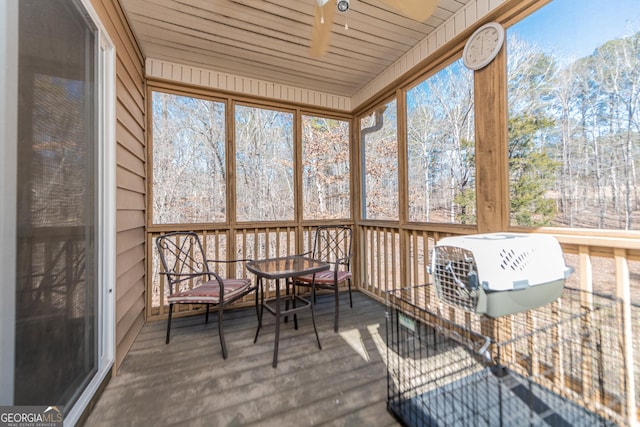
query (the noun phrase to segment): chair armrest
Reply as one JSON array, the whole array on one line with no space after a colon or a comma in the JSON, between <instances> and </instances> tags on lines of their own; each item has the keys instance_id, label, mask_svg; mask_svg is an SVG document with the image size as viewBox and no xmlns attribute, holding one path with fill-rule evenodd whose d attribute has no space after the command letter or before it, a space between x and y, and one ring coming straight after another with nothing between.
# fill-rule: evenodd
<instances>
[{"instance_id":1,"label":"chair armrest","mask_svg":"<svg viewBox=\"0 0 640 427\"><path fill-rule=\"evenodd\" d=\"M162 271L158 273L161 275L179 277L184 277L186 278L191 277L195 277L210 274L216 274L215 272L211 271L194 272L190 273L178 273Z\"/></svg>"},{"instance_id":2,"label":"chair armrest","mask_svg":"<svg viewBox=\"0 0 640 427\"><path fill-rule=\"evenodd\" d=\"M181 282L188 279L201 276L208 276L208 278L214 277L220 281L221 281L220 275L215 272L207 270L207 271L187 273L177 273L162 271L158 273L161 275L165 275L170 281L177 282ZM172 277L176 278L173 280L170 278Z\"/></svg>"},{"instance_id":3,"label":"chair armrest","mask_svg":"<svg viewBox=\"0 0 640 427\"><path fill-rule=\"evenodd\" d=\"M336 260L336 264L345 265L349 266L350 264L350 260L352 257L352 255L348 255L350 256L340 258Z\"/></svg>"},{"instance_id":4,"label":"chair armrest","mask_svg":"<svg viewBox=\"0 0 640 427\"><path fill-rule=\"evenodd\" d=\"M223 281L222 277L211 268L209 264L231 264L244 263L252 261L252 259L243 259L221 260L214 260L210 259L205 261L206 265L209 270L208 272L216 278L220 282L220 286L223 286ZM229 277L229 273L227 270L227 277Z\"/></svg>"},{"instance_id":5,"label":"chair armrest","mask_svg":"<svg viewBox=\"0 0 640 427\"><path fill-rule=\"evenodd\" d=\"M239 259L225 260L221 260L210 259L206 260L206 262L207 264L212 263L225 263L229 264L229 263L248 262L253 260L251 259Z\"/></svg>"}]
</instances>

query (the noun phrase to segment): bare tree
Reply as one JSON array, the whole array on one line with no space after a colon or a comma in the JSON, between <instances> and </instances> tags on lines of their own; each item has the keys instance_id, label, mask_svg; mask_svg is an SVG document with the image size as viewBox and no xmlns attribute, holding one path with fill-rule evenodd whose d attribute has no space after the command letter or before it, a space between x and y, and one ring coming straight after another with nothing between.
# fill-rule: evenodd
<instances>
[{"instance_id":1,"label":"bare tree","mask_svg":"<svg viewBox=\"0 0 640 427\"><path fill-rule=\"evenodd\" d=\"M312 116L303 116L302 127L302 134L303 156L302 160L303 172L303 207L305 219L350 218L350 177L349 124L345 121Z\"/></svg>"},{"instance_id":2,"label":"bare tree","mask_svg":"<svg viewBox=\"0 0 640 427\"><path fill-rule=\"evenodd\" d=\"M154 223L199 223L224 221L226 217L226 198L225 135L224 104L202 99L157 92L153 92L153 103L153 219Z\"/></svg>"},{"instance_id":3,"label":"bare tree","mask_svg":"<svg viewBox=\"0 0 640 427\"><path fill-rule=\"evenodd\" d=\"M293 113L246 106L236 106L235 123L236 195L237 221L281 221L294 219L293 138Z\"/></svg>"},{"instance_id":4,"label":"bare tree","mask_svg":"<svg viewBox=\"0 0 640 427\"><path fill-rule=\"evenodd\" d=\"M475 165L473 105L473 74L461 66L460 60L426 80L408 92L408 139L410 208L409 219L416 221L429 221L455 223L473 221L475 213Z\"/></svg>"}]
</instances>

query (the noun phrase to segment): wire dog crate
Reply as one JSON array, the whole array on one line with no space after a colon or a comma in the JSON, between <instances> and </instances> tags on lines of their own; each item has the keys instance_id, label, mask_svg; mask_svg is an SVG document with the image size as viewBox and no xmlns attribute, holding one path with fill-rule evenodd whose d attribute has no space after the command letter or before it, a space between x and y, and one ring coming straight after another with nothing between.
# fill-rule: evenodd
<instances>
[{"instance_id":1,"label":"wire dog crate","mask_svg":"<svg viewBox=\"0 0 640 427\"><path fill-rule=\"evenodd\" d=\"M392 291L387 296L387 321L388 409L403 425L410 426L608 426L623 425L624 386L619 373L622 368L622 357L617 344L618 334L614 299L584 294L566 287L559 300L544 307L496 319L440 305L430 285Z\"/></svg>"}]
</instances>

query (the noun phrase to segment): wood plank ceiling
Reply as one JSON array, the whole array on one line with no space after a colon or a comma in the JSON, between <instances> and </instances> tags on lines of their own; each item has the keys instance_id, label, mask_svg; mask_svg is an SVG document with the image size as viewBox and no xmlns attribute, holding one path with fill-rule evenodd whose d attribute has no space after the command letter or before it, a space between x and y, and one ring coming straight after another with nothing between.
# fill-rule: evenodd
<instances>
[{"instance_id":1,"label":"wood plank ceiling","mask_svg":"<svg viewBox=\"0 0 640 427\"><path fill-rule=\"evenodd\" d=\"M310 58L310 42L315 0L120 0L146 57L252 78L344 96L350 97L443 23L471 0L440 0L435 13L423 23L414 21L392 10L379 0L351 0L351 6L347 14L336 12L333 23L329 51L323 58Z\"/></svg>"}]
</instances>

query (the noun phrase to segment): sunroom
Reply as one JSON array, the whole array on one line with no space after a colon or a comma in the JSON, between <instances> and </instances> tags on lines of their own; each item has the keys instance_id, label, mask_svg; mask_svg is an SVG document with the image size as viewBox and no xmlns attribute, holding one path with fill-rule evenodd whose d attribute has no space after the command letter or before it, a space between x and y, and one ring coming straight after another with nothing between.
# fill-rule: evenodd
<instances>
[{"instance_id":1,"label":"sunroom","mask_svg":"<svg viewBox=\"0 0 640 427\"><path fill-rule=\"evenodd\" d=\"M640 7L635 1L441 0L422 22L409 17L431 1L349 0L340 11L333 0L10 0L0 4L2 171L1 265L5 278L0 300L0 403L4 415L57 408L66 425L165 424L272 425L430 425L425 421L395 419L386 408L397 390L396 368L423 383L410 398L426 398L460 380L438 382L428 375L436 361L400 351L409 340L427 345L434 331L448 330L444 346L460 337L473 348L475 336L492 336L491 347L477 346L524 375L524 381L540 383L578 415L591 414L603 425L637 425L640 421L640 39ZM301 315L298 330L283 324L279 366L272 368L273 320L269 317L257 343L253 294L224 314L229 358L221 358L216 319L203 323L201 305L183 306L175 312L171 343L164 344L169 294L156 249L156 237L173 231L194 231L216 257L260 260L309 252L318 225L346 225L353 230L353 308L346 291L340 294L340 332L334 332L331 296L317 295L317 324L322 350L316 348L308 316ZM435 246L443 238L487 233L528 233L554 236L561 246L565 263L573 268L560 299L530 312L490 318L445 303L437 296L430 264ZM518 425L512 415L471 412L445 420L456 425ZM567 425L570 415L540 416L548 401L524 405L542 424ZM496 31L494 40L475 38L480 28ZM255 280L253 273L241 268L230 275ZM322 37L314 33L320 25L330 25ZM218 410L214 399L233 400ZM455 367L455 356L447 350L448 363ZM405 330L400 340L390 330ZM558 312L572 317L569 326Z\"/></svg>"}]
</instances>

